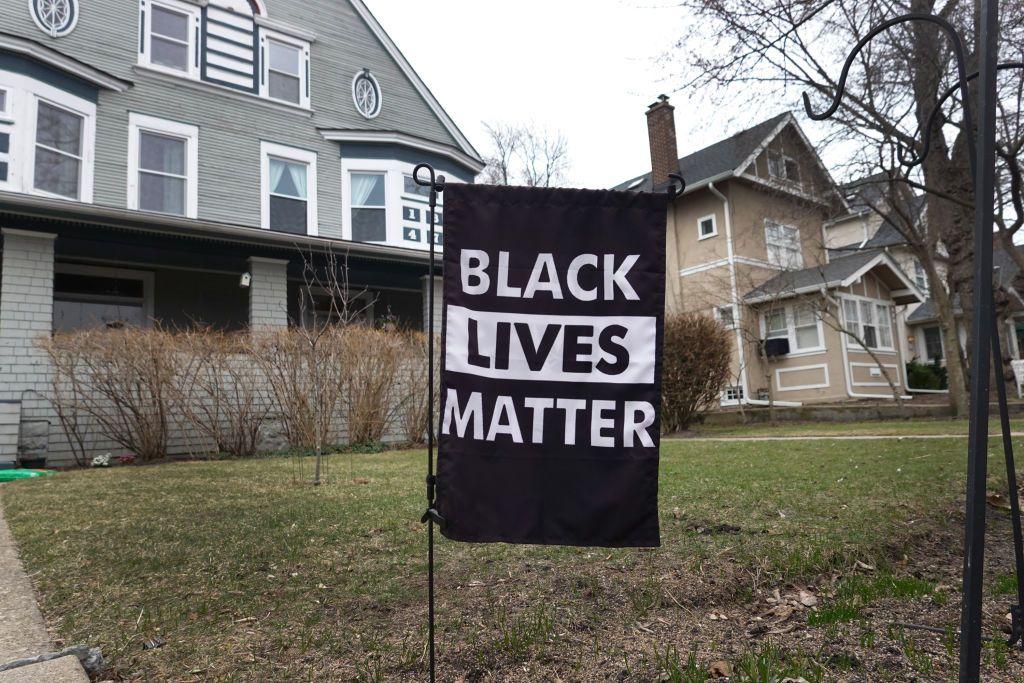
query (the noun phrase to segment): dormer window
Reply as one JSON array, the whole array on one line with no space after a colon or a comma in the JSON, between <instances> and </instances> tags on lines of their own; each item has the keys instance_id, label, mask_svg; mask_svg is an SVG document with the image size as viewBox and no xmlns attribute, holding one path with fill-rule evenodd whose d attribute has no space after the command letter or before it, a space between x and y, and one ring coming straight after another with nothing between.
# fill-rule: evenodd
<instances>
[{"instance_id":1,"label":"dormer window","mask_svg":"<svg viewBox=\"0 0 1024 683\"><path fill-rule=\"evenodd\" d=\"M771 178L792 183L800 183L798 164L795 159L775 150L769 150L767 158L769 174Z\"/></svg>"},{"instance_id":2,"label":"dormer window","mask_svg":"<svg viewBox=\"0 0 1024 683\"><path fill-rule=\"evenodd\" d=\"M307 108L310 106L309 69L309 45L279 33L263 29L261 32L264 57L260 91L263 96L270 99Z\"/></svg>"},{"instance_id":3,"label":"dormer window","mask_svg":"<svg viewBox=\"0 0 1024 683\"><path fill-rule=\"evenodd\" d=\"M140 63L160 70L197 78L199 71L198 48L200 13L199 7L174 0L140 0L140 23L143 33L140 43Z\"/></svg>"}]
</instances>

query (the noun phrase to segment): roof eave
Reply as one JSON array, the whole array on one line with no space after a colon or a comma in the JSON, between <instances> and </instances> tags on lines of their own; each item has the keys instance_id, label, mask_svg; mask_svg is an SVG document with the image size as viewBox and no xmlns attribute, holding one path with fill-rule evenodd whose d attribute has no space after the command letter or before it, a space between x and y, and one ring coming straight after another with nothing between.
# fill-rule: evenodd
<instances>
[{"instance_id":1,"label":"roof eave","mask_svg":"<svg viewBox=\"0 0 1024 683\"><path fill-rule=\"evenodd\" d=\"M323 128L319 130L325 140L337 142L364 143L392 143L444 156L472 170L474 174L481 172L486 165L481 159L469 155L449 145L428 140L396 131L374 131L328 128Z\"/></svg>"},{"instance_id":2,"label":"roof eave","mask_svg":"<svg viewBox=\"0 0 1024 683\"><path fill-rule=\"evenodd\" d=\"M118 92L125 92L132 86L132 82L121 79L34 41L7 33L0 32L0 48L14 53L23 55L76 77L98 87Z\"/></svg>"},{"instance_id":3,"label":"roof eave","mask_svg":"<svg viewBox=\"0 0 1024 683\"><path fill-rule=\"evenodd\" d=\"M185 218L71 201L0 191L0 205L2 213L30 218L93 225L132 232L211 240L275 248L299 248L325 252L344 251L353 255L366 258L426 264L429 260L429 252L406 248L372 244L317 236L297 235L275 232L261 228Z\"/></svg>"}]
</instances>

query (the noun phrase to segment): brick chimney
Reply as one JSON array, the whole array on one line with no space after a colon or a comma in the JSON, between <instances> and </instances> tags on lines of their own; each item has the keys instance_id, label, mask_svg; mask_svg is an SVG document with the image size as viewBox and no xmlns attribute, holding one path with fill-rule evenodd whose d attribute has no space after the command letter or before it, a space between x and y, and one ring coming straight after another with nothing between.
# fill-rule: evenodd
<instances>
[{"instance_id":1,"label":"brick chimney","mask_svg":"<svg viewBox=\"0 0 1024 683\"><path fill-rule=\"evenodd\" d=\"M667 95L662 94L658 97L658 101L650 105L646 113L647 118L652 169L652 185L656 188L664 185L669 181L668 174L678 172L678 159L676 135L674 119L674 108L670 103Z\"/></svg>"}]
</instances>

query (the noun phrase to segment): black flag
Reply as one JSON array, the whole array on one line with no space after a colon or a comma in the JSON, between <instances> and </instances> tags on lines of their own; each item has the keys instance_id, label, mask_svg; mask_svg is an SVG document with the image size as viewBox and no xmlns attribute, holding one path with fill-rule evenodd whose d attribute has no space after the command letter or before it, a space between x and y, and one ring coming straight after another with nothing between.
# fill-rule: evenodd
<instances>
[{"instance_id":1,"label":"black flag","mask_svg":"<svg viewBox=\"0 0 1024 683\"><path fill-rule=\"evenodd\" d=\"M667 196L658 194L501 187L453 184L445 188L445 226L441 398L436 504L445 521L441 533L453 540L619 547L659 545L657 489L660 430L660 379L664 299Z\"/></svg>"}]
</instances>

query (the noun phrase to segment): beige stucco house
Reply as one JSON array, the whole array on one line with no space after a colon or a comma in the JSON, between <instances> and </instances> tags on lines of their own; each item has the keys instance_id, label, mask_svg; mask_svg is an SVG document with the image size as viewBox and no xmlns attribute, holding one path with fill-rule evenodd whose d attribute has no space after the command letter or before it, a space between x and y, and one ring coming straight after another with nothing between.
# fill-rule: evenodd
<instances>
[{"instance_id":1,"label":"beige stucco house","mask_svg":"<svg viewBox=\"0 0 1024 683\"><path fill-rule=\"evenodd\" d=\"M677 155L673 108L663 95L647 112L653 171L624 182L617 189L640 191L662 190L668 186L668 174L679 172L688 185L671 203L668 219L667 302L668 312L705 312L717 316L733 332L732 380L722 395L722 405L778 403L795 404L893 397L890 379L902 396L905 384L904 354L896 337L895 307L924 301L925 296L892 256L881 249L830 258L825 244L825 225L851 212L846 199L791 114L782 114L679 159Z\"/></svg>"}]
</instances>

